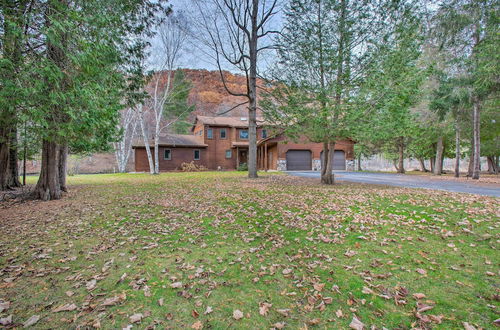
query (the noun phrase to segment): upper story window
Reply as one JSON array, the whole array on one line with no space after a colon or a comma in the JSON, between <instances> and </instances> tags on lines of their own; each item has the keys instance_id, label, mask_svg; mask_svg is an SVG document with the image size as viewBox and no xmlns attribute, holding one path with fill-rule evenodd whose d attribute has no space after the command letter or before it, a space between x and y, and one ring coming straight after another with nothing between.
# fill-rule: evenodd
<instances>
[{"instance_id":1,"label":"upper story window","mask_svg":"<svg viewBox=\"0 0 500 330\"><path fill-rule=\"evenodd\" d=\"M227 134L226 129L227 128L221 128L220 131L220 138L222 139L226 139Z\"/></svg>"},{"instance_id":2,"label":"upper story window","mask_svg":"<svg viewBox=\"0 0 500 330\"><path fill-rule=\"evenodd\" d=\"M207 131L207 139L213 139L213 130L212 128L208 128Z\"/></svg>"},{"instance_id":3,"label":"upper story window","mask_svg":"<svg viewBox=\"0 0 500 330\"><path fill-rule=\"evenodd\" d=\"M165 149L164 152L164 160L171 160L171 149Z\"/></svg>"},{"instance_id":4,"label":"upper story window","mask_svg":"<svg viewBox=\"0 0 500 330\"><path fill-rule=\"evenodd\" d=\"M200 150L194 150L194 160L200 160Z\"/></svg>"},{"instance_id":5,"label":"upper story window","mask_svg":"<svg viewBox=\"0 0 500 330\"><path fill-rule=\"evenodd\" d=\"M241 130L240 129L239 134L240 139L246 139L244 140L248 139L248 130Z\"/></svg>"},{"instance_id":6,"label":"upper story window","mask_svg":"<svg viewBox=\"0 0 500 330\"><path fill-rule=\"evenodd\" d=\"M267 138L268 134L267 136L267 131L266 129L262 129L261 134L262 139L263 139Z\"/></svg>"}]
</instances>

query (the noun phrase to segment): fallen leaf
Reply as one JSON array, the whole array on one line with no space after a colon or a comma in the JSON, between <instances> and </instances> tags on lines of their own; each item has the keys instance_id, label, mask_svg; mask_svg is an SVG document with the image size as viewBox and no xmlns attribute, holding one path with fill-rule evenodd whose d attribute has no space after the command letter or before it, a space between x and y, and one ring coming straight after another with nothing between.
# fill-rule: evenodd
<instances>
[{"instance_id":1,"label":"fallen leaf","mask_svg":"<svg viewBox=\"0 0 500 330\"><path fill-rule=\"evenodd\" d=\"M343 317L343 313L341 309L338 309L335 313L338 318L342 318Z\"/></svg>"},{"instance_id":2,"label":"fallen leaf","mask_svg":"<svg viewBox=\"0 0 500 330\"><path fill-rule=\"evenodd\" d=\"M352 250L348 250L343 254L348 257L349 257L349 258L354 256L357 255L357 252Z\"/></svg>"},{"instance_id":3,"label":"fallen leaf","mask_svg":"<svg viewBox=\"0 0 500 330\"><path fill-rule=\"evenodd\" d=\"M141 313L136 313L129 317L130 322L133 323L137 323L141 321L143 317L143 314Z\"/></svg>"},{"instance_id":4,"label":"fallen leaf","mask_svg":"<svg viewBox=\"0 0 500 330\"><path fill-rule=\"evenodd\" d=\"M315 318L307 321L306 322L307 324L312 326L317 325L322 321L319 318Z\"/></svg>"},{"instance_id":5,"label":"fallen leaf","mask_svg":"<svg viewBox=\"0 0 500 330\"><path fill-rule=\"evenodd\" d=\"M198 320L198 321L192 324L191 328L196 330L200 330L203 329L203 324L202 322Z\"/></svg>"},{"instance_id":6,"label":"fallen leaf","mask_svg":"<svg viewBox=\"0 0 500 330\"><path fill-rule=\"evenodd\" d=\"M422 275L426 275L427 273L427 271L423 269L419 268L415 270L417 271L416 272Z\"/></svg>"},{"instance_id":7,"label":"fallen leaf","mask_svg":"<svg viewBox=\"0 0 500 330\"><path fill-rule=\"evenodd\" d=\"M434 308L434 306L422 303L417 303L417 312L420 313L430 310Z\"/></svg>"},{"instance_id":8,"label":"fallen leaf","mask_svg":"<svg viewBox=\"0 0 500 330\"><path fill-rule=\"evenodd\" d=\"M170 287L173 288L182 288L183 284L182 286L182 282L175 282L171 284Z\"/></svg>"},{"instance_id":9,"label":"fallen leaf","mask_svg":"<svg viewBox=\"0 0 500 330\"><path fill-rule=\"evenodd\" d=\"M325 286L325 284L323 283L315 283L313 287L314 287L315 290L321 292Z\"/></svg>"},{"instance_id":10,"label":"fallen leaf","mask_svg":"<svg viewBox=\"0 0 500 330\"><path fill-rule=\"evenodd\" d=\"M26 328L31 326L35 324L40 320L40 316L38 315L33 315L27 320L23 323L23 327Z\"/></svg>"},{"instance_id":11,"label":"fallen leaf","mask_svg":"<svg viewBox=\"0 0 500 330\"><path fill-rule=\"evenodd\" d=\"M10 302L8 301L0 301L0 313L10 308Z\"/></svg>"},{"instance_id":12,"label":"fallen leaf","mask_svg":"<svg viewBox=\"0 0 500 330\"><path fill-rule=\"evenodd\" d=\"M353 316L353 318L350 324L349 325L351 329L359 330L363 330L364 328L364 324L355 316Z\"/></svg>"},{"instance_id":13,"label":"fallen leaf","mask_svg":"<svg viewBox=\"0 0 500 330\"><path fill-rule=\"evenodd\" d=\"M91 280L86 283L86 289L89 291L93 291L91 290L95 289L97 281L94 279Z\"/></svg>"},{"instance_id":14,"label":"fallen leaf","mask_svg":"<svg viewBox=\"0 0 500 330\"><path fill-rule=\"evenodd\" d=\"M77 307L74 303L72 304L67 303L69 304L65 304L53 309L52 312L57 313L55 312L72 311L77 309Z\"/></svg>"},{"instance_id":15,"label":"fallen leaf","mask_svg":"<svg viewBox=\"0 0 500 330\"><path fill-rule=\"evenodd\" d=\"M293 270L289 268L285 269L282 271L283 276L284 275L287 275L291 273L292 273Z\"/></svg>"},{"instance_id":16,"label":"fallen leaf","mask_svg":"<svg viewBox=\"0 0 500 330\"><path fill-rule=\"evenodd\" d=\"M10 315L4 318L0 318L0 325L4 325L5 326L10 325L12 322L12 315Z\"/></svg>"},{"instance_id":17,"label":"fallen leaf","mask_svg":"<svg viewBox=\"0 0 500 330\"><path fill-rule=\"evenodd\" d=\"M413 297L418 300L421 299L425 298L426 296L425 294L421 293L416 293L412 295L414 296Z\"/></svg>"},{"instance_id":18,"label":"fallen leaf","mask_svg":"<svg viewBox=\"0 0 500 330\"><path fill-rule=\"evenodd\" d=\"M371 289L367 287L363 287L362 292L362 293L367 294L374 294L374 291Z\"/></svg>"},{"instance_id":19,"label":"fallen leaf","mask_svg":"<svg viewBox=\"0 0 500 330\"><path fill-rule=\"evenodd\" d=\"M468 323L469 322L463 322L464 329L467 330L476 330L476 328Z\"/></svg>"},{"instance_id":20,"label":"fallen leaf","mask_svg":"<svg viewBox=\"0 0 500 330\"><path fill-rule=\"evenodd\" d=\"M285 322L278 322L274 324L273 327L277 329L283 329L285 326Z\"/></svg>"},{"instance_id":21,"label":"fallen leaf","mask_svg":"<svg viewBox=\"0 0 500 330\"><path fill-rule=\"evenodd\" d=\"M208 306L207 307L204 313L205 315L209 314L213 311L212 307Z\"/></svg>"},{"instance_id":22,"label":"fallen leaf","mask_svg":"<svg viewBox=\"0 0 500 330\"><path fill-rule=\"evenodd\" d=\"M123 293L116 296L112 297L105 300L104 301L102 304L102 306L112 306L122 302L126 300L126 295L127 294Z\"/></svg>"},{"instance_id":23,"label":"fallen leaf","mask_svg":"<svg viewBox=\"0 0 500 330\"><path fill-rule=\"evenodd\" d=\"M259 304L259 314L263 316L265 316L267 315L270 308L271 306L272 308L272 304L271 304L264 302Z\"/></svg>"},{"instance_id":24,"label":"fallen leaf","mask_svg":"<svg viewBox=\"0 0 500 330\"><path fill-rule=\"evenodd\" d=\"M244 317L243 313L239 310L234 310L233 313L233 318L237 320L238 320Z\"/></svg>"},{"instance_id":25,"label":"fallen leaf","mask_svg":"<svg viewBox=\"0 0 500 330\"><path fill-rule=\"evenodd\" d=\"M289 317L290 315L291 310L289 309L277 309L276 311L280 314L286 317Z\"/></svg>"}]
</instances>

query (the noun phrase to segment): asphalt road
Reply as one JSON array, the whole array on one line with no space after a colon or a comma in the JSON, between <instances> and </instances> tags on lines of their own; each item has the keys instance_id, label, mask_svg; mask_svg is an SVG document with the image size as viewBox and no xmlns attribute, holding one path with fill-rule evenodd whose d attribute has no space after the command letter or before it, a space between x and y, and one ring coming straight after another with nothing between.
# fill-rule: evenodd
<instances>
[{"instance_id":1,"label":"asphalt road","mask_svg":"<svg viewBox=\"0 0 500 330\"><path fill-rule=\"evenodd\" d=\"M430 189L464 193L476 194L488 196L500 197L500 189L498 185L488 184L480 185L473 183L462 182L450 180L438 180L416 175L410 175L386 173L349 172L335 172L335 179L341 181L346 181L370 184L376 184L396 186L401 187ZM288 171L289 175L312 178L320 178L320 172L306 171L302 172L298 171Z\"/></svg>"}]
</instances>

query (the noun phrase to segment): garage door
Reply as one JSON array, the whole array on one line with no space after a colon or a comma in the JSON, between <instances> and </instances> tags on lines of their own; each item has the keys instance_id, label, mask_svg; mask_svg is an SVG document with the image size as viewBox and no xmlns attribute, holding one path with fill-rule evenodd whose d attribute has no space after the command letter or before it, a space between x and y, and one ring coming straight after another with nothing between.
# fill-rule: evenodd
<instances>
[{"instance_id":1,"label":"garage door","mask_svg":"<svg viewBox=\"0 0 500 330\"><path fill-rule=\"evenodd\" d=\"M311 152L307 150L289 150L286 154L287 170L312 170L312 163Z\"/></svg>"},{"instance_id":2,"label":"garage door","mask_svg":"<svg viewBox=\"0 0 500 330\"><path fill-rule=\"evenodd\" d=\"M332 166L333 170L344 170L346 169L345 152L341 150L335 150L334 153L333 162ZM321 159L323 159L323 152L321 152Z\"/></svg>"}]
</instances>

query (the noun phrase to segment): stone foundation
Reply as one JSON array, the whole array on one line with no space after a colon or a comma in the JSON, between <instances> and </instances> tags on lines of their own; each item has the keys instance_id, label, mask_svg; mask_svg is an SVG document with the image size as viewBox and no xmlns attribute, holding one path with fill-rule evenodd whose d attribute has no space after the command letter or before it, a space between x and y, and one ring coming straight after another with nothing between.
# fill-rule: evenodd
<instances>
[{"instance_id":1,"label":"stone foundation","mask_svg":"<svg viewBox=\"0 0 500 330\"><path fill-rule=\"evenodd\" d=\"M312 162L312 170L315 171L321 171L321 160L319 159L313 159Z\"/></svg>"},{"instance_id":2,"label":"stone foundation","mask_svg":"<svg viewBox=\"0 0 500 330\"><path fill-rule=\"evenodd\" d=\"M278 159L277 164L277 170L280 171L286 171L286 159Z\"/></svg>"},{"instance_id":3,"label":"stone foundation","mask_svg":"<svg viewBox=\"0 0 500 330\"><path fill-rule=\"evenodd\" d=\"M354 171L355 169L355 161L353 160L346 160L346 171Z\"/></svg>"}]
</instances>

